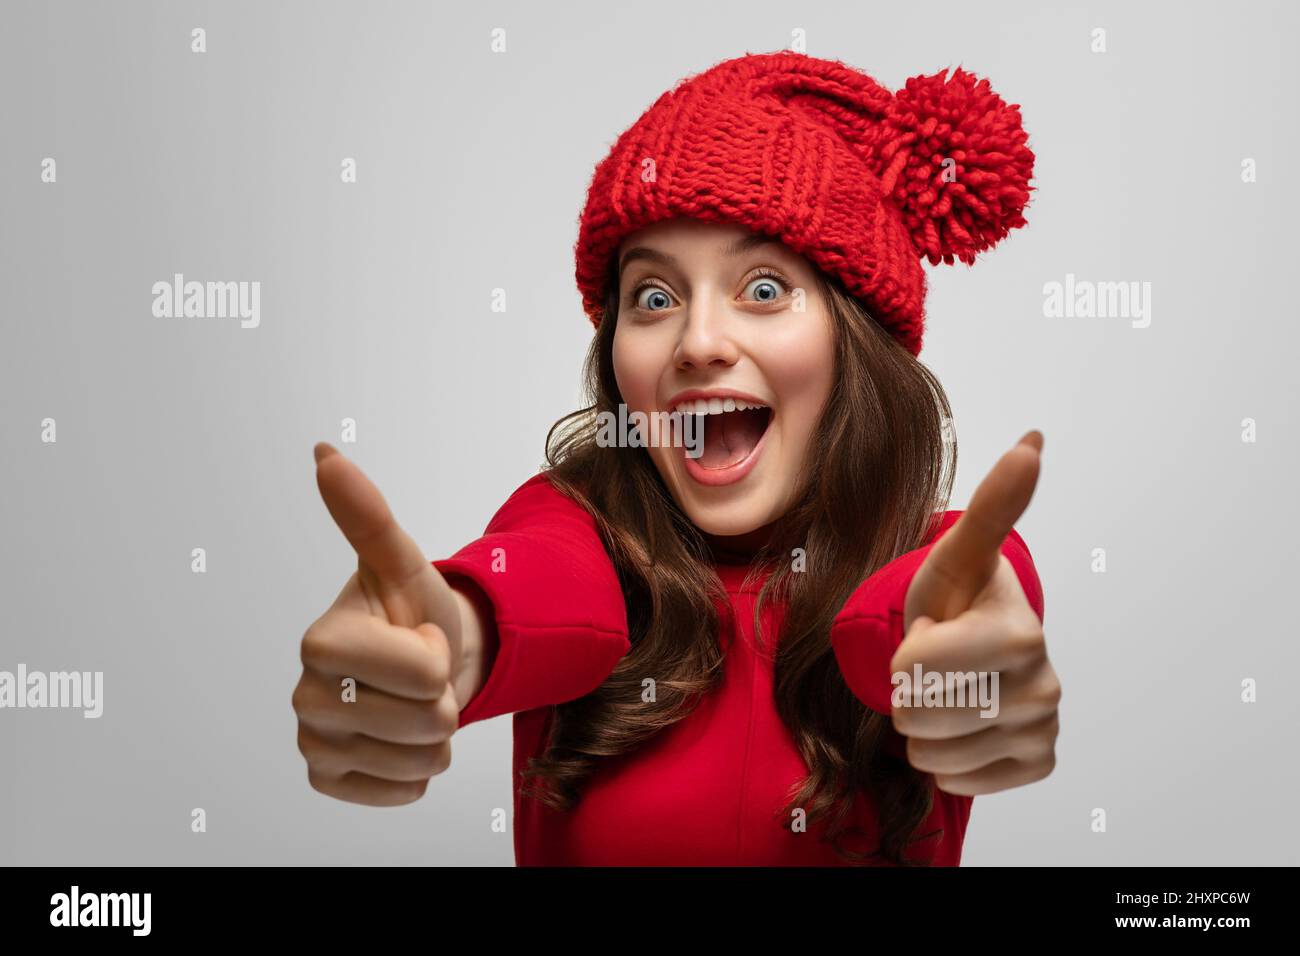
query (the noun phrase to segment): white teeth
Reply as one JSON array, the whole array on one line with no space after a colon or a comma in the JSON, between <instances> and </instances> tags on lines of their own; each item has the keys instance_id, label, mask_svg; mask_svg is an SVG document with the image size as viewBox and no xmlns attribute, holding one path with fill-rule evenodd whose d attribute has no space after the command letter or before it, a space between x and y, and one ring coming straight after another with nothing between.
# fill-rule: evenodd
<instances>
[{"instance_id":1,"label":"white teeth","mask_svg":"<svg viewBox=\"0 0 1300 956\"><path fill-rule=\"evenodd\" d=\"M696 415L721 414L728 412L762 408L769 406L731 398L711 398L681 402L673 410L681 414Z\"/></svg>"}]
</instances>

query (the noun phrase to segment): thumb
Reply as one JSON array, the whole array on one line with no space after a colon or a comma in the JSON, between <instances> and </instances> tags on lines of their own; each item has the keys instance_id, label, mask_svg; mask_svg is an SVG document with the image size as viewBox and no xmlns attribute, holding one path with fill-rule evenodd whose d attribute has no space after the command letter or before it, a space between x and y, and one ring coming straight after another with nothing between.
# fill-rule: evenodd
<instances>
[{"instance_id":1,"label":"thumb","mask_svg":"<svg viewBox=\"0 0 1300 956\"><path fill-rule=\"evenodd\" d=\"M357 554L360 574L374 588L391 623L411 627L426 620L453 627L458 619L450 590L416 543L397 523L383 496L361 469L331 446L323 442L313 449L317 464L316 477L321 497L335 522Z\"/></svg>"},{"instance_id":2,"label":"thumb","mask_svg":"<svg viewBox=\"0 0 1300 956\"><path fill-rule=\"evenodd\" d=\"M1001 546L1029 504L1038 481L1043 441L1041 432L1032 429L1010 450L1003 455L976 489L967 508L934 544L909 586L906 602L905 622L922 612L939 620L947 620L968 609L994 576L999 566Z\"/></svg>"}]
</instances>

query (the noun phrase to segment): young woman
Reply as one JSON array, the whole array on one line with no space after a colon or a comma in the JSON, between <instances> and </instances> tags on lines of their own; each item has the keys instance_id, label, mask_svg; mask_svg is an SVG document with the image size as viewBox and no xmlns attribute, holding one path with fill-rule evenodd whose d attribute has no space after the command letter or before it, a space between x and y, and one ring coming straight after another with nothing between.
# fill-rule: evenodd
<instances>
[{"instance_id":1,"label":"young woman","mask_svg":"<svg viewBox=\"0 0 1300 956\"><path fill-rule=\"evenodd\" d=\"M1045 652L1042 590L1026 544L1013 528L1035 489L1043 437L1031 431L995 465L964 512L946 510L956 459L944 389L920 361L925 283L919 260L968 262L1022 223L1033 159L1015 108L965 72L913 79L896 96L845 64L785 52L734 58L677 84L620 137L593 177L577 243L577 281L595 333L585 369L591 405L559 421L548 440L548 468L519 486L478 539L449 559L428 563L361 471L327 444L316 446L318 486L330 512L359 555L359 570L302 639L303 675L293 697L311 786L336 798L378 806L412 802L449 763L451 733L474 721L514 713L514 841L519 864L958 864L973 797L1037 781L1053 770L1060 686ZM597 421L637 421L636 414L676 416L702 431L702 446L610 439ZM918 692L955 687L969 673L991 699Z\"/></svg>"}]
</instances>

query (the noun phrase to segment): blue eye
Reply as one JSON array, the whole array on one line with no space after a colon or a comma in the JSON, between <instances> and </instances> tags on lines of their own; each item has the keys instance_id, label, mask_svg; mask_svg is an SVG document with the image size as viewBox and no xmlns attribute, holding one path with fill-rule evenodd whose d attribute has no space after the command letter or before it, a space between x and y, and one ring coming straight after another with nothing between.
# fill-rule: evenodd
<instances>
[{"instance_id":1,"label":"blue eye","mask_svg":"<svg viewBox=\"0 0 1300 956\"><path fill-rule=\"evenodd\" d=\"M646 285L637 290L634 295L637 307L649 311L660 311L671 306L671 299L665 291L656 286ZM657 304L651 306L650 301Z\"/></svg>"},{"instance_id":2,"label":"blue eye","mask_svg":"<svg viewBox=\"0 0 1300 956\"><path fill-rule=\"evenodd\" d=\"M747 292L752 289L756 301L767 303L777 301L781 296L784 283L775 276L767 275L762 275L752 280L746 287Z\"/></svg>"}]
</instances>

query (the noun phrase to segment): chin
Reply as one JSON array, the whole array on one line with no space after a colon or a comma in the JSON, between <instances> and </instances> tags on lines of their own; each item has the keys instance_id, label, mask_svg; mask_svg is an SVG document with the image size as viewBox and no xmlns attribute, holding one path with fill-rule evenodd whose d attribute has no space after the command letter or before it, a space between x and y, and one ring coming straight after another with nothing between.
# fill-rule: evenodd
<instances>
[{"instance_id":1,"label":"chin","mask_svg":"<svg viewBox=\"0 0 1300 956\"><path fill-rule=\"evenodd\" d=\"M688 517L704 533L719 537L730 537L744 535L759 529L770 522L764 518L748 515L744 513L735 514L719 513L710 509L702 513L687 511Z\"/></svg>"},{"instance_id":2,"label":"chin","mask_svg":"<svg viewBox=\"0 0 1300 956\"><path fill-rule=\"evenodd\" d=\"M660 454L652 456L672 496L682 511L701 532L716 537L736 537L756 532L780 518L783 512L781 489L773 488L772 475L764 467L755 468L741 479L725 485L711 486L697 482L680 461L671 461Z\"/></svg>"},{"instance_id":3,"label":"chin","mask_svg":"<svg viewBox=\"0 0 1300 956\"><path fill-rule=\"evenodd\" d=\"M749 534L763 528L781 516L770 495L752 494L735 497L735 489L731 489L733 501L703 502L692 496L690 500L677 499L679 506L696 527L706 534L721 537L731 537Z\"/></svg>"}]
</instances>

